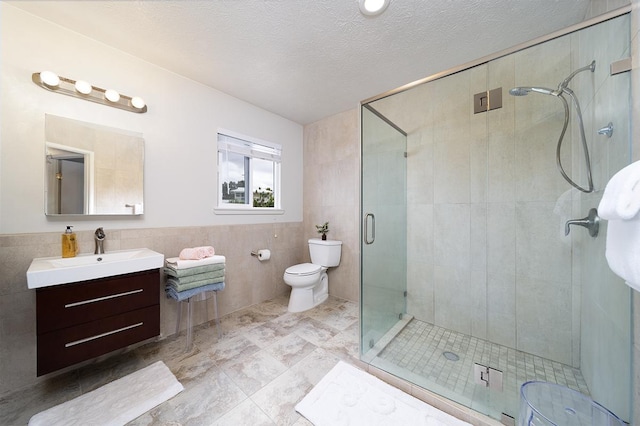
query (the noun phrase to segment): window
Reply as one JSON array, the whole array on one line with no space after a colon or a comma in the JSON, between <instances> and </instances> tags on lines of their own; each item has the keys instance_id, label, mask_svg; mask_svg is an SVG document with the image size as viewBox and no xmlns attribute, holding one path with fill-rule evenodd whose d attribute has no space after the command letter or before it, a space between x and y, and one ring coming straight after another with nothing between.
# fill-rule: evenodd
<instances>
[{"instance_id":1,"label":"window","mask_svg":"<svg viewBox=\"0 0 640 426\"><path fill-rule=\"evenodd\" d=\"M280 178L281 146L276 144L254 140L243 136L235 135L230 132L218 132L218 211L223 210L274 211L280 209Z\"/></svg>"}]
</instances>

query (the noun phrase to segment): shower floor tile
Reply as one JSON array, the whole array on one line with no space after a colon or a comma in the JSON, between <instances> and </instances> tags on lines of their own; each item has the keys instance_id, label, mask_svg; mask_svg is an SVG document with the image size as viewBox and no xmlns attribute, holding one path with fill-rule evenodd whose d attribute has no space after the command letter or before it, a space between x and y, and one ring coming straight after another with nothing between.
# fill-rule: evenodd
<instances>
[{"instance_id":1,"label":"shower floor tile","mask_svg":"<svg viewBox=\"0 0 640 426\"><path fill-rule=\"evenodd\" d=\"M537 380L556 383L589 395L588 387L579 369L527 353L430 324L413 318L379 354L377 360L387 371L400 377L406 378L420 386L498 418L502 412L517 417L520 387L525 381ZM503 373L503 391L499 392L475 383L473 375L474 363L478 363L491 368L499 370ZM443 352L452 352L460 358L456 361L448 360Z\"/></svg>"}]
</instances>

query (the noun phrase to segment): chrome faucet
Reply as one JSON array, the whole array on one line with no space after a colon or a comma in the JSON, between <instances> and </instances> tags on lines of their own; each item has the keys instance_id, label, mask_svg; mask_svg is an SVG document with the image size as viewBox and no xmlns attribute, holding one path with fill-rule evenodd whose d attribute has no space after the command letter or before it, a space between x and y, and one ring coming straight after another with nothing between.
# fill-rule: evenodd
<instances>
[{"instance_id":1,"label":"chrome faucet","mask_svg":"<svg viewBox=\"0 0 640 426\"><path fill-rule=\"evenodd\" d=\"M106 235L104 232L102 227L98 227L100 228L97 228L94 235L95 243L95 249L94 254L104 254L104 246L103 246Z\"/></svg>"}]
</instances>

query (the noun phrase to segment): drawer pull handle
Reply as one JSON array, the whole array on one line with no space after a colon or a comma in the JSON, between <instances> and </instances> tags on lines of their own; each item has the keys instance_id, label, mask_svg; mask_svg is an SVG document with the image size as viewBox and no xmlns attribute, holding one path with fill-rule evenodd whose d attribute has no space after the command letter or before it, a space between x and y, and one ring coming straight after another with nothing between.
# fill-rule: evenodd
<instances>
[{"instance_id":1,"label":"drawer pull handle","mask_svg":"<svg viewBox=\"0 0 640 426\"><path fill-rule=\"evenodd\" d=\"M111 299L130 295L143 292L143 289L139 289L130 291L101 297L82 301L66 304L65 303L65 308L69 308L97 302Z\"/></svg>"},{"instance_id":2,"label":"drawer pull handle","mask_svg":"<svg viewBox=\"0 0 640 426\"><path fill-rule=\"evenodd\" d=\"M65 348L67 348L84 343L104 337L125 331L141 326L145 323L140 322L139 323L128 326L118 329L107 332L82 339L71 342L65 344Z\"/></svg>"}]
</instances>

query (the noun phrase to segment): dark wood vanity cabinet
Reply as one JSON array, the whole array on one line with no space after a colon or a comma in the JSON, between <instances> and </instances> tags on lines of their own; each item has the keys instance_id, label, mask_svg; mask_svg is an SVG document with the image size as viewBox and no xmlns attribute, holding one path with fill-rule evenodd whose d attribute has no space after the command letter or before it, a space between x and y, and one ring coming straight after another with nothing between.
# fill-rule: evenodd
<instances>
[{"instance_id":1,"label":"dark wood vanity cabinet","mask_svg":"<svg viewBox=\"0 0 640 426\"><path fill-rule=\"evenodd\" d=\"M76 283L40 288L36 289L37 319L37 375L40 376L159 335L160 329L160 270L156 269Z\"/></svg>"}]
</instances>

